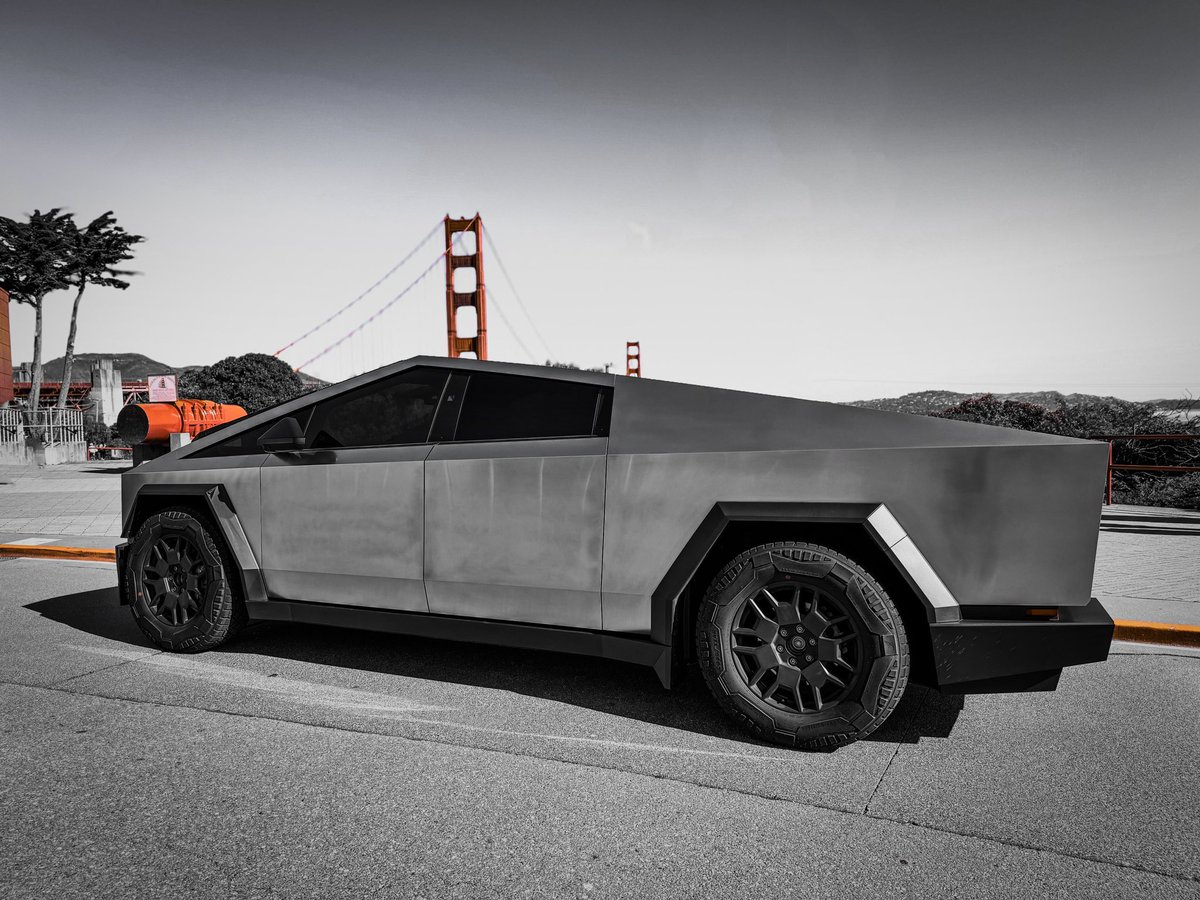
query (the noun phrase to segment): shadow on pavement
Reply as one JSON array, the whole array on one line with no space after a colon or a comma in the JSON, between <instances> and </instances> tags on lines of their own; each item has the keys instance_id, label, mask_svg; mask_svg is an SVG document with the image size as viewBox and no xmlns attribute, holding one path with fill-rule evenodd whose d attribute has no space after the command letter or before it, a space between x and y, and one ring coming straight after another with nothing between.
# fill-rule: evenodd
<instances>
[{"instance_id":1,"label":"shadow on pavement","mask_svg":"<svg viewBox=\"0 0 1200 900\"><path fill-rule=\"evenodd\" d=\"M650 669L608 660L563 654L289 623L265 622L252 625L221 652L252 654L319 665L447 683L498 689L700 734L748 743L759 743L726 718L715 705L696 667L690 666L680 684L670 692L664 691ZM47 618L84 632L141 648L149 646L126 608L119 606L115 587L60 596L32 603L26 607ZM949 696L912 684L886 724L866 740L885 742L917 743L922 737L947 738L963 706L962 696Z\"/></svg>"},{"instance_id":2,"label":"shadow on pavement","mask_svg":"<svg viewBox=\"0 0 1200 900\"><path fill-rule=\"evenodd\" d=\"M148 645L127 608L118 605L118 594L115 586L70 594L31 603L26 606L46 618L96 636L133 645L142 650Z\"/></svg>"}]
</instances>

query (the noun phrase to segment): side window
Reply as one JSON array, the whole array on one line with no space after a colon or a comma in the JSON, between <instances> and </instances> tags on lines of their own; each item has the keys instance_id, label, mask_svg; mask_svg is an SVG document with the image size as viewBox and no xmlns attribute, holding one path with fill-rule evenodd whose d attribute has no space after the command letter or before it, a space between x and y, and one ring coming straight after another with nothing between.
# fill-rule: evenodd
<instances>
[{"instance_id":1,"label":"side window","mask_svg":"<svg viewBox=\"0 0 1200 900\"><path fill-rule=\"evenodd\" d=\"M207 458L252 455L259 455L264 452L258 448L258 439L279 419L271 418L245 431L216 443L208 447L190 454L188 458ZM303 423L303 417L307 415L308 410L304 410L296 414Z\"/></svg>"},{"instance_id":2,"label":"side window","mask_svg":"<svg viewBox=\"0 0 1200 900\"><path fill-rule=\"evenodd\" d=\"M459 441L504 440L587 436L607 434L608 399L611 389L585 384L520 376L471 373L454 437Z\"/></svg>"},{"instance_id":3,"label":"side window","mask_svg":"<svg viewBox=\"0 0 1200 900\"><path fill-rule=\"evenodd\" d=\"M314 449L423 443L427 441L430 429L447 376L444 372L427 369L417 369L404 372L385 380L328 399L316 404L306 430L307 446Z\"/></svg>"}]
</instances>

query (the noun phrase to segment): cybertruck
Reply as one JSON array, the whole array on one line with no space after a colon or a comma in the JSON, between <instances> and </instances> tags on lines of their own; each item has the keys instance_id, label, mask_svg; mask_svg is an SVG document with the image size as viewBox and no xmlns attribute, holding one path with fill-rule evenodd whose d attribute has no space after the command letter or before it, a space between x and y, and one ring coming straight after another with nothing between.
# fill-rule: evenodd
<instances>
[{"instance_id":1,"label":"cybertruck","mask_svg":"<svg viewBox=\"0 0 1200 900\"><path fill-rule=\"evenodd\" d=\"M228 641L248 620L286 620L598 656L651 666L668 689L689 661L696 661L719 705L761 739L807 748L835 747L872 733L894 709L910 680L958 693L1052 690L1064 667L1106 659L1113 622L1090 593L1107 454L1103 444L966 423L598 373L468 360L418 357L377 370L206 432L191 443L122 476L123 535L118 555L122 599L151 643L171 651L197 652Z\"/></svg>"}]
</instances>

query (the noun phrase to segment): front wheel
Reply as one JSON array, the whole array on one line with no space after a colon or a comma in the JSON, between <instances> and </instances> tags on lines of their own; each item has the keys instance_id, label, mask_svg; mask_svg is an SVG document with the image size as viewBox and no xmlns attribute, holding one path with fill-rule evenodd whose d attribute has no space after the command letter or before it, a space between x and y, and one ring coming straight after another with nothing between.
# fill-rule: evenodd
<instances>
[{"instance_id":1,"label":"front wheel","mask_svg":"<svg viewBox=\"0 0 1200 900\"><path fill-rule=\"evenodd\" d=\"M903 623L892 599L864 569L844 555L811 543L783 542L758 546L733 558L710 585L698 613L696 636L699 662L706 681L716 700L730 715L762 739L806 749L830 749L869 735L887 719L902 697L909 675L909 648Z\"/></svg>"},{"instance_id":2,"label":"front wheel","mask_svg":"<svg viewBox=\"0 0 1200 900\"><path fill-rule=\"evenodd\" d=\"M200 652L220 645L237 633L247 620L244 602L238 592L233 563L213 522L192 509L167 509L146 519L131 542L122 581L136 623L151 642L162 649L178 652Z\"/></svg>"}]
</instances>

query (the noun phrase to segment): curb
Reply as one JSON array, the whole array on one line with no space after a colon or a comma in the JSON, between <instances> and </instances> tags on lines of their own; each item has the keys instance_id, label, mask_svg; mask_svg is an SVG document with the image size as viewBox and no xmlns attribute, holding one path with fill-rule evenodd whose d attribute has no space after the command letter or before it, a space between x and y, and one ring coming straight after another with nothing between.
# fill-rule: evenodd
<instances>
[{"instance_id":1,"label":"curb","mask_svg":"<svg viewBox=\"0 0 1200 900\"><path fill-rule=\"evenodd\" d=\"M1200 626L1118 619L1114 623L1114 640L1118 640L1200 648Z\"/></svg>"},{"instance_id":2,"label":"curb","mask_svg":"<svg viewBox=\"0 0 1200 900\"><path fill-rule=\"evenodd\" d=\"M116 562L116 554L114 549L70 547L51 545L0 544L0 557L22 557Z\"/></svg>"},{"instance_id":3,"label":"curb","mask_svg":"<svg viewBox=\"0 0 1200 900\"><path fill-rule=\"evenodd\" d=\"M1127 641L1200 648L1200 626L1132 620L1115 619L1113 640ZM116 562L115 550L100 548L86 548L51 545L34 545L0 544L0 556Z\"/></svg>"}]
</instances>

